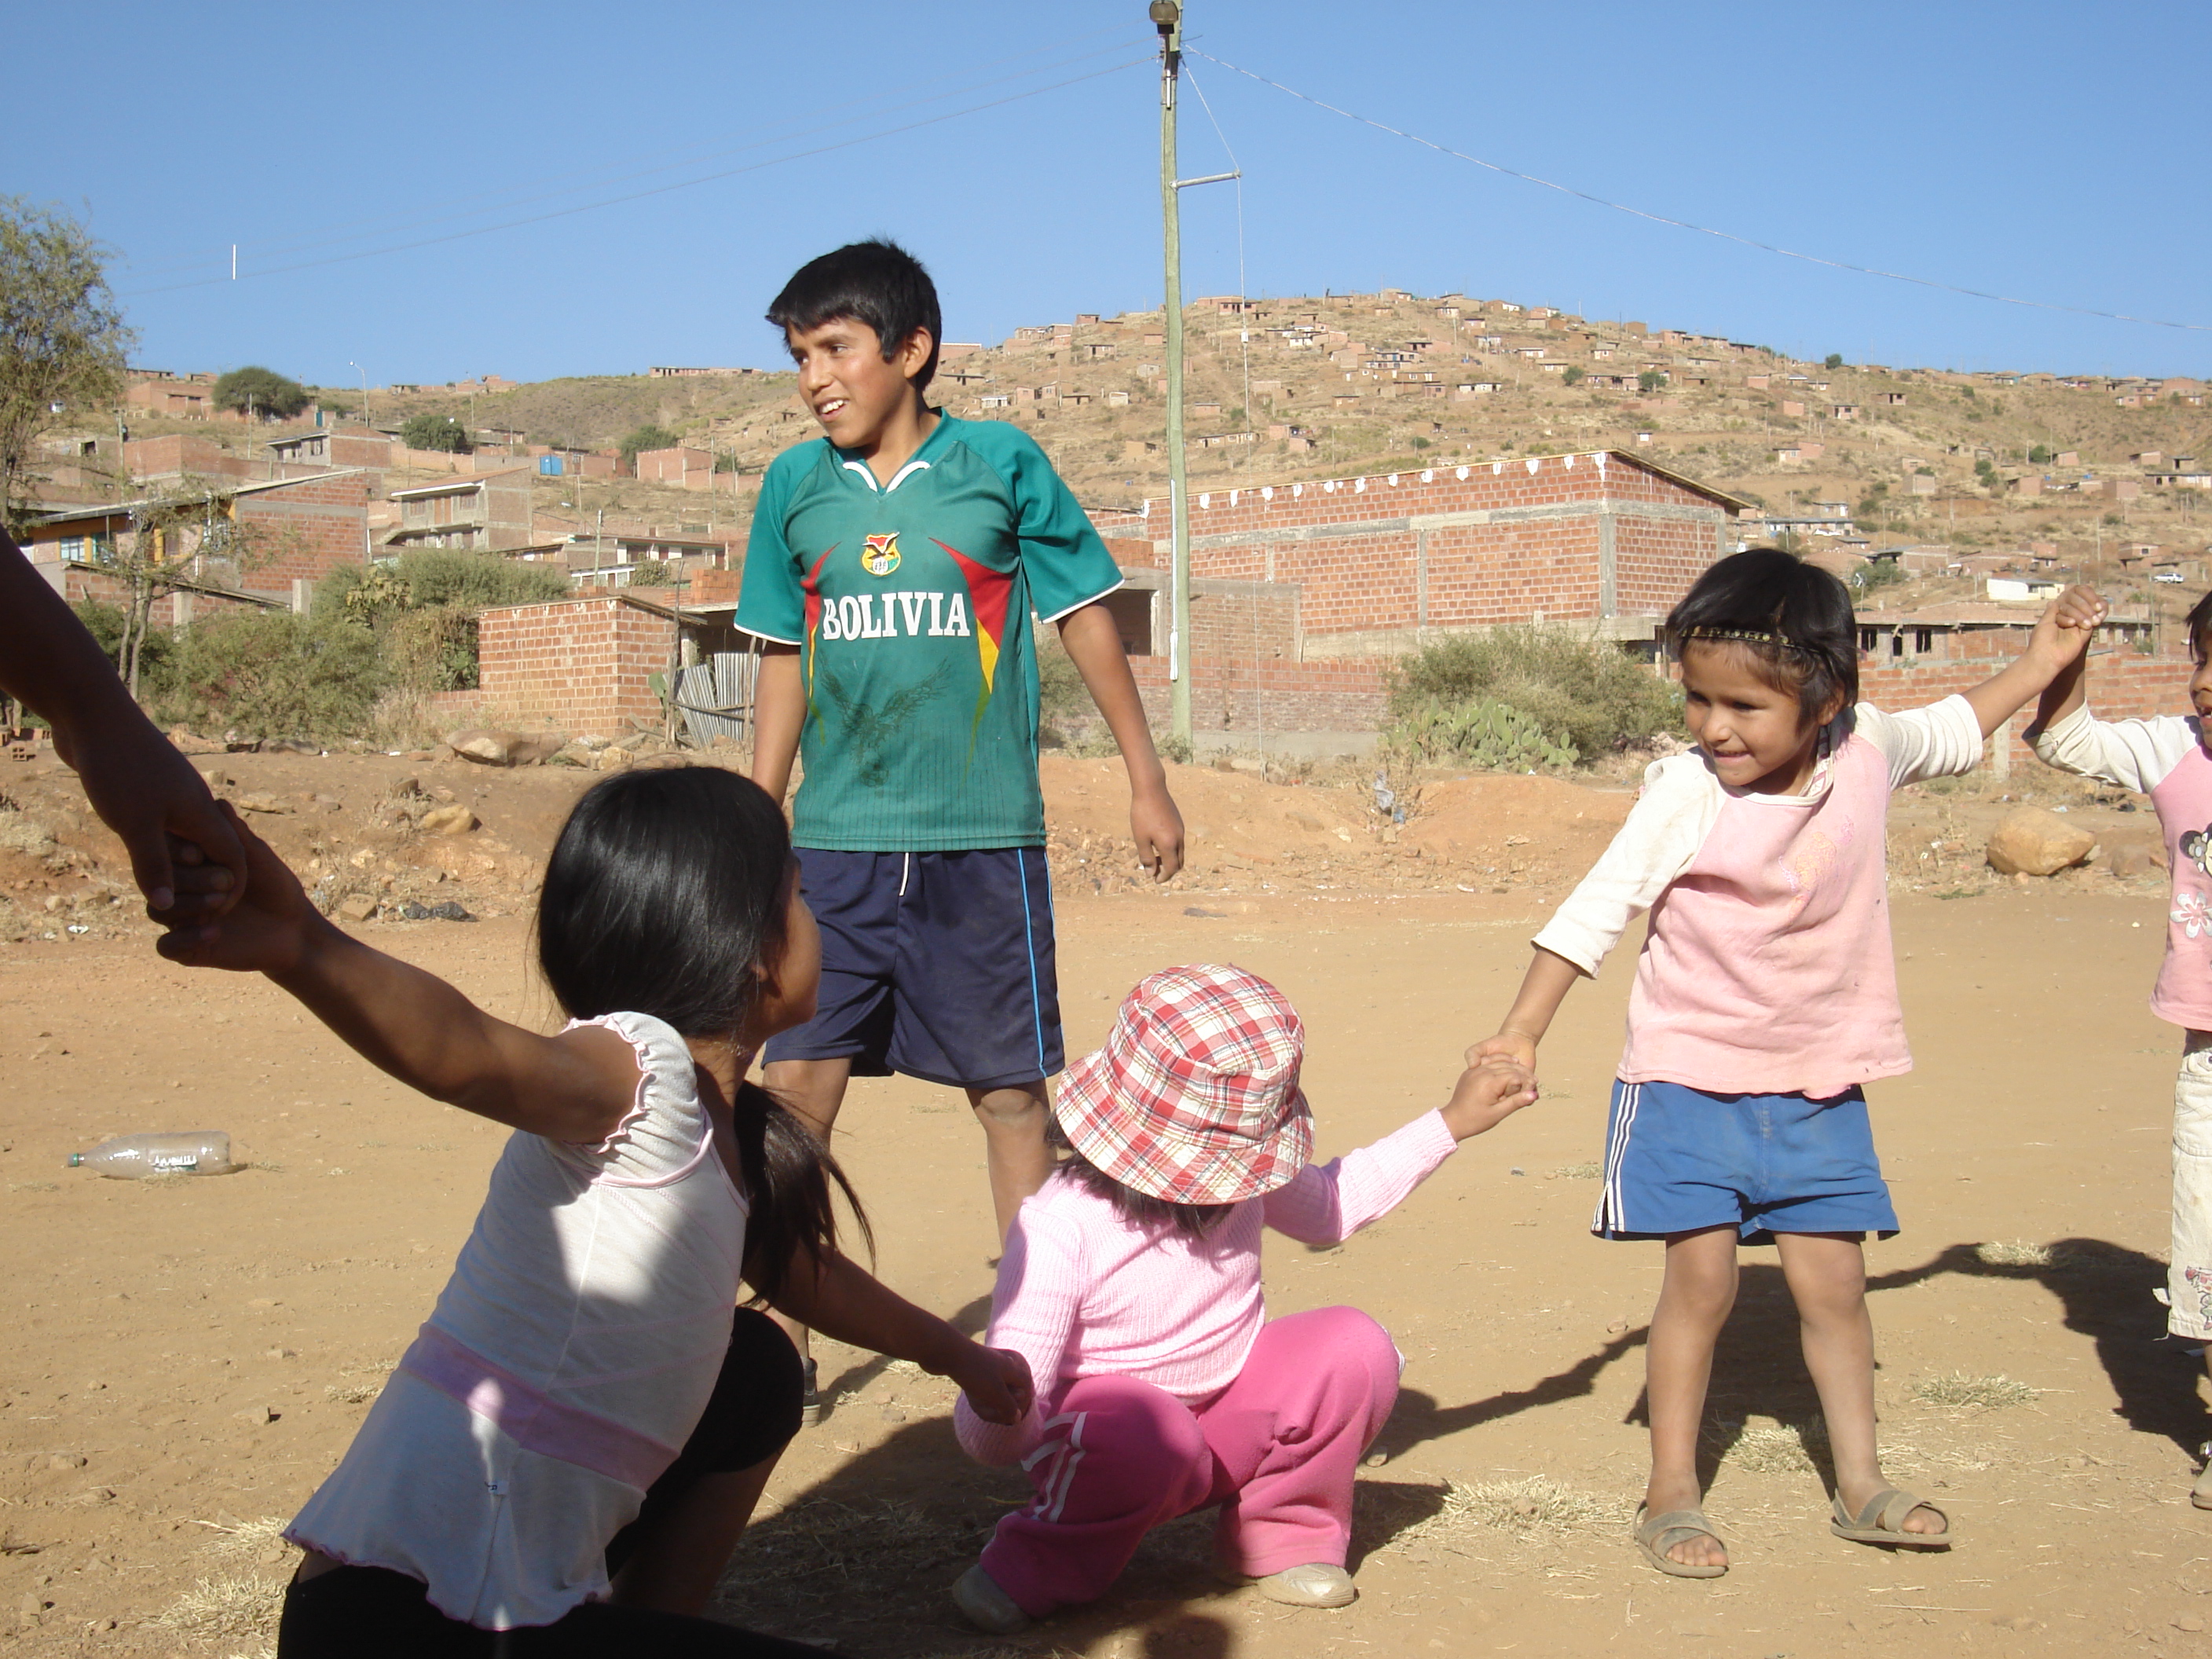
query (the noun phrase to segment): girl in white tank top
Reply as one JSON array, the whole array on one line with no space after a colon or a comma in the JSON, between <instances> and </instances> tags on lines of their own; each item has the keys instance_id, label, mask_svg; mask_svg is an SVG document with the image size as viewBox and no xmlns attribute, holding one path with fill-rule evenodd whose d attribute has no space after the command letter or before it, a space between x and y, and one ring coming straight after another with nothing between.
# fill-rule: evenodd
<instances>
[{"instance_id":1,"label":"girl in white tank top","mask_svg":"<svg viewBox=\"0 0 2212 1659\"><path fill-rule=\"evenodd\" d=\"M701 768L626 775L599 784L576 805L550 857L537 919L539 964L571 1023L550 1038L493 1019L441 980L364 946L317 915L289 870L247 831L247 890L219 924L173 929L161 948L183 963L266 973L374 1064L426 1094L514 1128L450 1280L341 1463L288 1529L307 1555L289 1593L277 1651L286 1659L393 1654L794 1654L816 1650L698 1618L799 1415L798 1357L763 1316L736 1307L750 1292L810 1327L955 1379L979 1415L1012 1424L1028 1408L1030 1378L1019 1357L982 1348L884 1288L836 1249L830 1187L850 1190L823 1147L744 1073L767 1036L811 1017L820 964L815 923L799 898L782 814L760 789L731 773Z\"/></svg>"}]
</instances>

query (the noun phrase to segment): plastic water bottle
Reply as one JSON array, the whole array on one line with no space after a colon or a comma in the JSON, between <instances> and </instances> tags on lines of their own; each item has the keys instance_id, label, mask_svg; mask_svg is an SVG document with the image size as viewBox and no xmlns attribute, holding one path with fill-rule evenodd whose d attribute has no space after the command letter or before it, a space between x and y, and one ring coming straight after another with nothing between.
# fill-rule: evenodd
<instances>
[{"instance_id":1,"label":"plastic water bottle","mask_svg":"<svg viewBox=\"0 0 2212 1659\"><path fill-rule=\"evenodd\" d=\"M143 1133L112 1138L89 1152L69 1155L69 1167L88 1166L104 1176L121 1179L138 1179L158 1175L230 1173L233 1169L229 1136L224 1132L196 1131Z\"/></svg>"}]
</instances>

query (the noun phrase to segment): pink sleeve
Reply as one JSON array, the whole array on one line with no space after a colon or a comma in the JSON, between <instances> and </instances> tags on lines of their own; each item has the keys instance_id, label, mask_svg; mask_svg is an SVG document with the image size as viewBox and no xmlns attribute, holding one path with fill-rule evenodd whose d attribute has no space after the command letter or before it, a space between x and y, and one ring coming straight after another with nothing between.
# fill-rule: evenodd
<instances>
[{"instance_id":1,"label":"pink sleeve","mask_svg":"<svg viewBox=\"0 0 2212 1659\"><path fill-rule=\"evenodd\" d=\"M1052 1390L1059 1376L1084 1290L1080 1233L1062 1217L1052 1215L1034 1198L1025 1201L1009 1234L999 1268L986 1346L1018 1352L1027 1362L1040 1403ZM1013 1464L1036 1448L1042 1435L1042 1414L1036 1403L1020 1423L1008 1426L988 1423L975 1413L963 1393L955 1407L955 1430L960 1444L975 1461L995 1467Z\"/></svg>"},{"instance_id":2,"label":"pink sleeve","mask_svg":"<svg viewBox=\"0 0 2212 1659\"><path fill-rule=\"evenodd\" d=\"M1307 1165L1290 1183L1265 1196L1266 1224L1304 1243L1337 1243L1396 1206L1457 1148L1438 1111L1431 1111L1374 1144L1322 1165Z\"/></svg>"}]
</instances>

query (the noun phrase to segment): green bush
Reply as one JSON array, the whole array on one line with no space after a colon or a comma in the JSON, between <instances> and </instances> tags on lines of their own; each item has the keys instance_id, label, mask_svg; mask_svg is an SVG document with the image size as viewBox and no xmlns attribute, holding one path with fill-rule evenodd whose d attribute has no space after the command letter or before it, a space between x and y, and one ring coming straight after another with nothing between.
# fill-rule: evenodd
<instances>
[{"instance_id":1,"label":"green bush","mask_svg":"<svg viewBox=\"0 0 2212 1659\"><path fill-rule=\"evenodd\" d=\"M1035 636L1040 694L1039 708L1040 741L1048 745L1066 743L1065 723L1092 714L1091 696L1077 667L1060 641L1056 629L1040 629Z\"/></svg>"},{"instance_id":2,"label":"green bush","mask_svg":"<svg viewBox=\"0 0 2212 1659\"><path fill-rule=\"evenodd\" d=\"M1664 372L1654 369L1647 369L1638 373L1638 380L1639 392L1647 396L1657 392L1667 384L1668 377Z\"/></svg>"},{"instance_id":3,"label":"green bush","mask_svg":"<svg viewBox=\"0 0 2212 1659\"><path fill-rule=\"evenodd\" d=\"M122 672L122 649L126 616L121 606L88 599L72 606L76 615L107 657ZM157 625L149 629L141 646L139 658L141 692L149 700L159 699L169 684L174 653L174 639L169 629Z\"/></svg>"},{"instance_id":4,"label":"green bush","mask_svg":"<svg viewBox=\"0 0 2212 1659\"><path fill-rule=\"evenodd\" d=\"M219 408L241 413L251 410L257 415L289 418L301 413L313 400L307 391L296 381L260 366L247 366L222 374L215 384L212 398Z\"/></svg>"},{"instance_id":5,"label":"green bush","mask_svg":"<svg viewBox=\"0 0 2212 1659\"><path fill-rule=\"evenodd\" d=\"M1679 721L1679 697L1672 686L1614 645L1566 629L1518 626L1447 638L1401 659L1391 672L1389 711L1394 735L1403 723L1406 742L1429 741L1419 734L1447 730L1465 714L1464 729L1473 731L1472 711L1485 704L1499 704L1521 717L1555 751L1571 751L1568 762L1618 750L1673 729Z\"/></svg>"},{"instance_id":6,"label":"green bush","mask_svg":"<svg viewBox=\"0 0 2212 1659\"><path fill-rule=\"evenodd\" d=\"M390 567L343 568L317 585L313 612L316 623L350 626L373 638L385 659L388 682L418 695L476 688L477 682L477 613L485 608L560 599L570 592L565 573L559 567L512 560L495 553L426 547L403 553Z\"/></svg>"},{"instance_id":7,"label":"green bush","mask_svg":"<svg viewBox=\"0 0 2212 1659\"><path fill-rule=\"evenodd\" d=\"M411 416L401 426L401 441L410 449L468 454L473 449L470 436L462 423L451 415L422 413Z\"/></svg>"},{"instance_id":8,"label":"green bush","mask_svg":"<svg viewBox=\"0 0 2212 1659\"><path fill-rule=\"evenodd\" d=\"M621 441L619 448L623 464L633 465L638 453L674 447L682 443L680 434L654 423L647 423L634 429Z\"/></svg>"},{"instance_id":9,"label":"green bush","mask_svg":"<svg viewBox=\"0 0 2212 1659\"><path fill-rule=\"evenodd\" d=\"M1850 572L1847 583L1855 595L1863 595L1873 591L1907 580L1907 574L1899 559L1869 560Z\"/></svg>"},{"instance_id":10,"label":"green bush","mask_svg":"<svg viewBox=\"0 0 2212 1659\"><path fill-rule=\"evenodd\" d=\"M365 731L389 673L376 635L367 629L336 618L301 618L285 612L242 612L198 621L181 631L176 641L167 712L195 726L268 738L335 738Z\"/></svg>"}]
</instances>

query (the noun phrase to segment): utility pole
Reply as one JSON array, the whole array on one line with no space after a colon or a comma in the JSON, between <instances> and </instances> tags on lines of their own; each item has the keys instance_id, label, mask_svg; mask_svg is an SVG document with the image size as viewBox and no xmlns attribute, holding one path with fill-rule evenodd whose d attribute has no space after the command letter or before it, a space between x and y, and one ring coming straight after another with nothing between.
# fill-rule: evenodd
<instances>
[{"instance_id":1,"label":"utility pole","mask_svg":"<svg viewBox=\"0 0 2212 1659\"><path fill-rule=\"evenodd\" d=\"M1167 407L1165 440L1169 459L1171 556L1170 624L1169 640L1171 734L1187 747L1192 741L1189 644L1190 584L1186 462L1183 430L1183 323L1180 290L1179 192L1176 174L1176 94L1180 63L1182 9L1177 0L1152 0L1148 13L1159 34L1161 47L1161 185L1164 222L1164 309Z\"/></svg>"}]
</instances>

